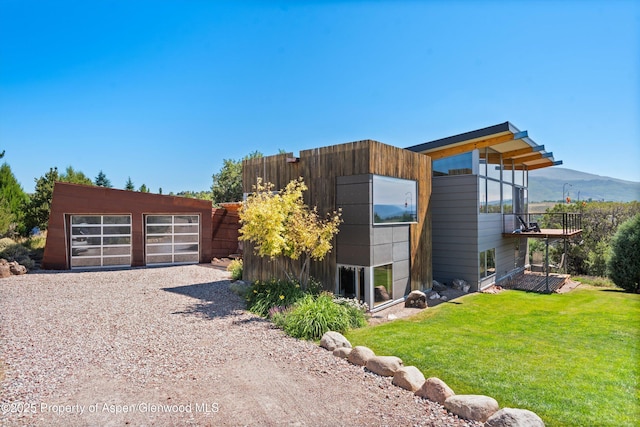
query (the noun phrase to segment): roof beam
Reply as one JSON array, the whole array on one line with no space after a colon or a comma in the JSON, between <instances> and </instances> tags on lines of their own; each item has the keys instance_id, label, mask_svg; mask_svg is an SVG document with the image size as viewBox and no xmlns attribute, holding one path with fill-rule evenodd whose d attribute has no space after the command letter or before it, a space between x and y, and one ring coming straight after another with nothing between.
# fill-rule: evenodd
<instances>
[{"instance_id":1,"label":"roof beam","mask_svg":"<svg viewBox=\"0 0 640 427\"><path fill-rule=\"evenodd\" d=\"M553 153L533 153L533 154L526 156L513 159L515 163L524 163L536 160L547 158L551 158L553 155Z\"/></svg>"},{"instance_id":2,"label":"roof beam","mask_svg":"<svg viewBox=\"0 0 640 427\"><path fill-rule=\"evenodd\" d=\"M531 153L532 152L536 152L543 151L544 149L544 145L538 145L540 146L531 147L531 146L524 148L516 150L514 150L502 153L503 157L503 159L510 159L519 156Z\"/></svg>"},{"instance_id":3,"label":"roof beam","mask_svg":"<svg viewBox=\"0 0 640 427\"><path fill-rule=\"evenodd\" d=\"M437 149L432 152L427 151L422 152L432 158L432 160L435 160L456 155L472 151L475 149L479 149L489 147L497 144L514 140L516 135L522 134L522 132L518 132L520 133L503 135L496 137L483 139L469 143L465 143L451 147L443 147L443 149Z\"/></svg>"}]
</instances>

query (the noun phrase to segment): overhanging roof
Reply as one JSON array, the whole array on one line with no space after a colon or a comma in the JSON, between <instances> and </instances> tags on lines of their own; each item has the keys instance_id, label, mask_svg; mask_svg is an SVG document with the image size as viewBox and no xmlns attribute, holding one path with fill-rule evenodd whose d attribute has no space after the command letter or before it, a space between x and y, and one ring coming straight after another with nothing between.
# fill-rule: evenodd
<instances>
[{"instance_id":1,"label":"overhanging roof","mask_svg":"<svg viewBox=\"0 0 640 427\"><path fill-rule=\"evenodd\" d=\"M562 161L555 161L551 152L546 152L543 145L539 145L529 138L527 131L521 131L508 121L496 125L477 130L408 147L408 150L428 155L434 160L468 152L477 149L489 148L502 155L505 168L510 168L512 164L515 169L533 170L562 164Z\"/></svg>"}]
</instances>

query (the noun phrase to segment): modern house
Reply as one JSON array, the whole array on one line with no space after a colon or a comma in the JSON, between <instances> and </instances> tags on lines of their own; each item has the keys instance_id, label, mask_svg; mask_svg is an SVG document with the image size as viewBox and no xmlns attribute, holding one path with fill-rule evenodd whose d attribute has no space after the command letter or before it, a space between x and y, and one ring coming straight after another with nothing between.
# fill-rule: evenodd
<instances>
[{"instance_id":1,"label":"modern house","mask_svg":"<svg viewBox=\"0 0 640 427\"><path fill-rule=\"evenodd\" d=\"M529 138L527 131L521 131L508 122L410 147L406 150L428 155L432 160L433 176L431 197L432 219L433 274L435 279L442 282L450 282L456 278L466 280L474 291L478 291L497 283L501 283L524 271L527 264L528 238L566 238L580 233L579 227L566 227L562 230L529 230L522 227L533 222L528 207L528 172L537 169L559 165L562 161L555 161L552 154ZM571 221L572 225L578 225L578 221Z\"/></svg>"},{"instance_id":2,"label":"modern house","mask_svg":"<svg viewBox=\"0 0 640 427\"><path fill-rule=\"evenodd\" d=\"M336 239L335 249L325 260L314 265L311 274L336 293L365 301L373 310L402 299L413 289L431 289L432 279L447 283L462 278L476 291L510 280L524 271L527 265L527 238L566 238L580 233L580 228L563 226L561 230L530 229L531 219L528 210L528 171L560 164L552 155L509 122L505 123L402 149L369 140L302 151L299 157L284 154L245 161L243 165L244 192L250 192L258 177L282 189L290 180L302 177L309 187L306 202L323 213L341 208L344 222ZM255 280L282 276L282 261L256 257L248 244L244 252L244 279Z\"/></svg>"},{"instance_id":3,"label":"modern house","mask_svg":"<svg viewBox=\"0 0 640 427\"><path fill-rule=\"evenodd\" d=\"M298 157L286 153L243 161L243 188L248 194L259 178L281 190L292 180L302 177L308 188L304 201L322 213L341 210L343 220L332 251L323 261L311 263L310 274L331 291L366 302L373 311L401 300L412 290L431 289L433 279L446 283L463 278L475 292L496 284L513 283L527 267L528 238L559 239L566 240L581 233L579 218L566 214L558 221L559 229L541 230L528 208L528 171L560 164L552 155L509 122L401 149L372 140L367 140L301 151ZM226 257L238 251L238 203L214 210L208 201L62 183L55 183L43 267L57 269L207 263L214 257ZM285 260L257 257L249 243L244 242L244 280L268 280L275 277L284 278Z\"/></svg>"},{"instance_id":4,"label":"modern house","mask_svg":"<svg viewBox=\"0 0 640 427\"><path fill-rule=\"evenodd\" d=\"M275 185L276 189L284 188L291 180L302 177L309 188L305 197L307 204L317 207L320 213L341 209L343 221L334 248L324 261L311 264L311 275L322 282L329 289L338 293L365 301L373 308L394 301L400 300L413 289L422 289L431 285L431 224L429 213L431 186L431 162L429 157L371 140L367 140L302 151L298 157L286 154L247 160L243 161L243 184L245 193L251 191L258 178ZM284 260L256 257L251 246L245 242L243 277L248 280L267 280L274 277L283 277Z\"/></svg>"},{"instance_id":5,"label":"modern house","mask_svg":"<svg viewBox=\"0 0 640 427\"><path fill-rule=\"evenodd\" d=\"M57 182L54 186L47 237L42 266L47 269L103 268L200 263L210 263L213 257L225 257L238 251L238 204L231 204L224 208L213 209L210 201Z\"/></svg>"}]
</instances>

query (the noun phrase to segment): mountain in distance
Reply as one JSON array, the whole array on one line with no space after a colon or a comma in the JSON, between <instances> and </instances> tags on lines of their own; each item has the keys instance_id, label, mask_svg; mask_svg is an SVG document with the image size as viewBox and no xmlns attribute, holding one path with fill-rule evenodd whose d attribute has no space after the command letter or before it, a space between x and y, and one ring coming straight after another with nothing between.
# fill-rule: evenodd
<instances>
[{"instance_id":1,"label":"mountain in distance","mask_svg":"<svg viewBox=\"0 0 640 427\"><path fill-rule=\"evenodd\" d=\"M529 172L529 202L554 201L563 201L563 186L565 191L565 198L568 192L572 201L582 200L627 202L632 201L640 201L640 182L629 181L582 172L570 169L555 167L548 167Z\"/></svg>"}]
</instances>

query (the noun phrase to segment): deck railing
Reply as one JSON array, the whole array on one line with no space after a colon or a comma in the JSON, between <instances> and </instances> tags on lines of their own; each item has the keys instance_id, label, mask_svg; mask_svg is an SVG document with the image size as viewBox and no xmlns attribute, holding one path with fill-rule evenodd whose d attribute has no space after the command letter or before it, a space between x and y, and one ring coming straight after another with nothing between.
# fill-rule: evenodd
<instances>
[{"instance_id":1,"label":"deck railing","mask_svg":"<svg viewBox=\"0 0 640 427\"><path fill-rule=\"evenodd\" d=\"M582 228L582 213L517 213L503 214L503 233L509 233L520 232L524 231L525 225L529 228L533 228L533 223L537 224L539 228L546 229L562 230L564 235L576 232Z\"/></svg>"}]
</instances>

